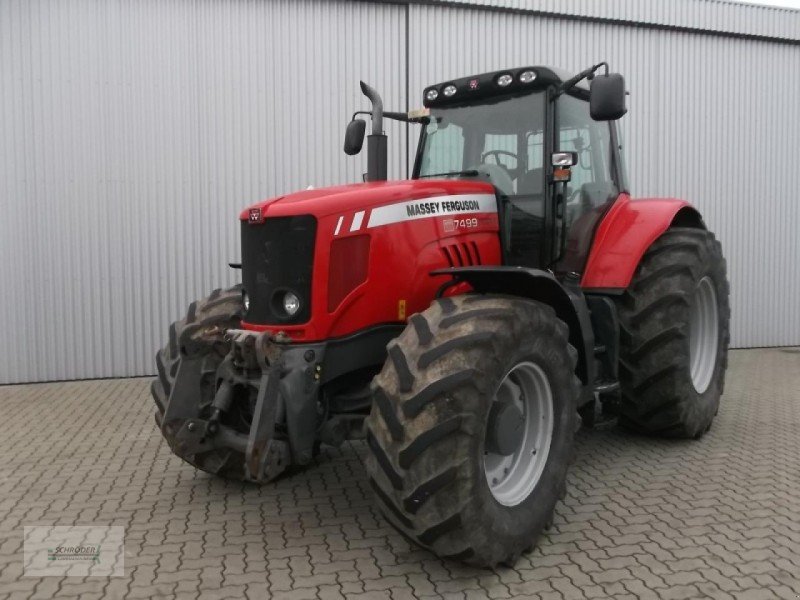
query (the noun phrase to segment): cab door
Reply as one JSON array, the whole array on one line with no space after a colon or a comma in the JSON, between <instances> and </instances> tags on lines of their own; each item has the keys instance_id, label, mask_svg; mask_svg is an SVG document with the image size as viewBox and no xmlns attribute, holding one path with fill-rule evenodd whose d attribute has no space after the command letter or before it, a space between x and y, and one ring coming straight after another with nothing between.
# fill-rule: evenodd
<instances>
[{"instance_id":1,"label":"cab door","mask_svg":"<svg viewBox=\"0 0 800 600\"><path fill-rule=\"evenodd\" d=\"M577 156L577 162L571 169L571 180L566 183L556 183L556 235L557 245L560 249L555 264L555 271L581 273L585 266L595 230L601 218L617 198L621 190L618 151L613 123L605 121L594 121L589 114L589 101L565 94L556 99L556 119L555 144L557 152L574 152Z\"/></svg>"}]
</instances>

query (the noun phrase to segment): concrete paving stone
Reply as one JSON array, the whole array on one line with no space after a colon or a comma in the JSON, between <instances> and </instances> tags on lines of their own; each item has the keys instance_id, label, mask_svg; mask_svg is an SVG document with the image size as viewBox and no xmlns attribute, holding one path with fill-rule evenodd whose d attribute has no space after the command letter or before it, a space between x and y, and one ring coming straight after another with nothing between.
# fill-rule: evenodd
<instances>
[{"instance_id":1,"label":"concrete paving stone","mask_svg":"<svg viewBox=\"0 0 800 600\"><path fill-rule=\"evenodd\" d=\"M665 600L686 600L696 598L701 596L700 590L694 585L680 585L666 588L666 589L659 590L660 597Z\"/></svg>"},{"instance_id":2,"label":"concrete paving stone","mask_svg":"<svg viewBox=\"0 0 800 600\"><path fill-rule=\"evenodd\" d=\"M214 479L172 456L153 424L148 378L0 386L0 400L10 421L0 444L4 470L0 475L0 599L65 597L146 598L354 598L404 600L427 598L724 598L800 598L800 418L800 354L766 349L731 352L725 395L712 430L700 441L650 439L613 428L579 431L565 501L558 505L553 525L531 554L522 557L514 569L477 570L443 561L409 543L383 521L373 502L362 464L367 450L362 442L348 442L338 449L324 448L316 465L276 482L260 486ZM103 578L99 584L79 578L28 578L21 571L23 525L116 524L126 527L126 570L123 578Z\"/></svg>"},{"instance_id":3,"label":"concrete paving stone","mask_svg":"<svg viewBox=\"0 0 800 600\"><path fill-rule=\"evenodd\" d=\"M512 597L541 594L542 592L555 591L549 581L537 580L529 580L518 583L511 583L507 585Z\"/></svg>"},{"instance_id":4,"label":"concrete paving stone","mask_svg":"<svg viewBox=\"0 0 800 600\"><path fill-rule=\"evenodd\" d=\"M690 571L683 571L667 574L663 576L664 581L670 586L676 586L687 585L704 581L703 574L696 570L692 570Z\"/></svg>"},{"instance_id":5,"label":"concrete paving stone","mask_svg":"<svg viewBox=\"0 0 800 600\"><path fill-rule=\"evenodd\" d=\"M632 578L631 572L626 568L619 568L617 569L603 569L591 575L592 579L598 584L603 585L609 583L613 583Z\"/></svg>"},{"instance_id":6,"label":"concrete paving stone","mask_svg":"<svg viewBox=\"0 0 800 600\"><path fill-rule=\"evenodd\" d=\"M317 588L317 598L320 600L345 600L345 596L342 594L341 587L337 584L330 585L324 585Z\"/></svg>"},{"instance_id":7,"label":"concrete paving stone","mask_svg":"<svg viewBox=\"0 0 800 600\"><path fill-rule=\"evenodd\" d=\"M774 590L759 588L752 588L733 593L733 597L739 600L770 600L776 598L777 596Z\"/></svg>"},{"instance_id":8,"label":"concrete paving stone","mask_svg":"<svg viewBox=\"0 0 800 600\"><path fill-rule=\"evenodd\" d=\"M382 577L375 579L368 579L364 581L364 591L378 591L389 590L393 588L400 589L407 588L408 586L405 576L392 576L390 577Z\"/></svg>"},{"instance_id":9,"label":"concrete paving stone","mask_svg":"<svg viewBox=\"0 0 800 600\"><path fill-rule=\"evenodd\" d=\"M340 584L342 592L345 596L349 598L357 594L364 594L363 584L361 581L355 580L353 581L341 581Z\"/></svg>"},{"instance_id":10,"label":"concrete paving stone","mask_svg":"<svg viewBox=\"0 0 800 600\"><path fill-rule=\"evenodd\" d=\"M426 574L421 574L413 573L406 576L407 581L412 590L417 596L432 595L436 593L434 584L431 581Z\"/></svg>"},{"instance_id":11,"label":"concrete paving stone","mask_svg":"<svg viewBox=\"0 0 800 600\"><path fill-rule=\"evenodd\" d=\"M358 582L363 585L363 578L360 572L354 568L355 569L349 570L344 570L336 572L336 578L339 583L350 582Z\"/></svg>"},{"instance_id":12,"label":"concrete paving stone","mask_svg":"<svg viewBox=\"0 0 800 600\"><path fill-rule=\"evenodd\" d=\"M287 591L293 589L294 582L291 576L291 571L288 569L270 569L268 573L268 579L270 583L270 588L272 592L281 591Z\"/></svg>"}]
</instances>

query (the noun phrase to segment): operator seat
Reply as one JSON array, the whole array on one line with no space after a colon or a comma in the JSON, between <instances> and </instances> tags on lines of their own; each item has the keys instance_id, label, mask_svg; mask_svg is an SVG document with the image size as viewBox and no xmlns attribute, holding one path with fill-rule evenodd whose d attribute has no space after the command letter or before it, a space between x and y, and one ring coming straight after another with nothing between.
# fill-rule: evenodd
<instances>
[{"instance_id":1,"label":"operator seat","mask_svg":"<svg viewBox=\"0 0 800 600\"><path fill-rule=\"evenodd\" d=\"M544 191L544 169L539 168L537 169L532 169L522 174L517 180L517 194L522 195L542 195Z\"/></svg>"}]
</instances>

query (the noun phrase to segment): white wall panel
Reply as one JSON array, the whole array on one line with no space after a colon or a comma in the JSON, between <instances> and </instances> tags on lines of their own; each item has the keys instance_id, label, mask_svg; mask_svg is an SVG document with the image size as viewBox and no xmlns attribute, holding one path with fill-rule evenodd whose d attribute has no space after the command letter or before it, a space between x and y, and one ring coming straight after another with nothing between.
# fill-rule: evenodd
<instances>
[{"instance_id":1,"label":"white wall panel","mask_svg":"<svg viewBox=\"0 0 800 600\"><path fill-rule=\"evenodd\" d=\"M798 242L800 171L792 162L800 135L800 46L538 16L524 12L533 10L778 37L784 41L800 39L800 12L700 0L604 0L494 0L495 9L310 0L0 0L0 310L0 383L152 373L152 353L164 340L167 325L195 298L237 279L226 263L239 258L237 213L252 201L309 186L359 180L365 157L347 158L341 151L343 128L353 110L368 107L357 87L362 77L382 92L388 109L406 108L406 34L412 106L421 104L421 90L427 83L511 65L549 64L575 70L603 58L625 74L632 93L623 126L635 194L683 196L698 204L726 247L733 290L735 346L800 344L800 246ZM391 175L404 176L407 151L403 127L389 121ZM516 14L503 14L497 7L520 8Z\"/></svg>"}]
</instances>

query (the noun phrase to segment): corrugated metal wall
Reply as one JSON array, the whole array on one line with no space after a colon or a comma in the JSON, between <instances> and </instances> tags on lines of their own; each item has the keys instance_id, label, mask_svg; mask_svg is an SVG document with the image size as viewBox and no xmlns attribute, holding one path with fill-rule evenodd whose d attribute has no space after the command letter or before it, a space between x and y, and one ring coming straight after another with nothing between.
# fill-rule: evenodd
<instances>
[{"instance_id":1,"label":"corrugated metal wall","mask_svg":"<svg viewBox=\"0 0 800 600\"><path fill-rule=\"evenodd\" d=\"M137 1L1 1L0 8L0 182L4 213L0 219L0 316L4 333L0 338L0 382L148 374L153 372L154 350L163 343L167 324L185 311L188 302L218 286L234 283L236 275L226 264L240 257L237 213L252 201L295 189L356 180L365 167L365 158L347 159L341 151L344 127L354 109L363 106L357 81L362 77L380 89L388 105L405 107L405 9L397 7L342 2L161 0ZM405 130L392 122L392 175L402 177L405 171Z\"/></svg>"},{"instance_id":2,"label":"corrugated metal wall","mask_svg":"<svg viewBox=\"0 0 800 600\"><path fill-rule=\"evenodd\" d=\"M162 343L168 323L179 316L191 300L236 278L225 264L239 257L236 215L250 201L308 186L357 180L365 162L341 154L342 130L352 111L365 106L356 86L361 77L379 88L389 109L406 108L406 35L411 105L418 105L422 86L433 81L512 65L549 64L575 70L603 58L625 74L632 94L623 124L634 191L639 195L678 195L696 202L723 242L729 260L734 306L733 343L739 346L800 344L800 247L798 243L800 171L792 163L800 133L800 46L792 45L470 8L311 1L18 1L5 0L0 3L0 187L4 209L0 222L0 314L5 330L0 342L0 382L150 374L154 349ZM785 28L800 12L773 19L771 9L689 0L680 0L681 14L671 2L635 3L619 1L608 4L608 17L684 24L716 7L722 17L703 24L758 35L799 36L800 29ZM390 123L391 175L404 176L407 151L405 130ZM517 0L522 8L598 15L597 2L554 3Z\"/></svg>"},{"instance_id":3,"label":"corrugated metal wall","mask_svg":"<svg viewBox=\"0 0 800 600\"><path fill-rule=\"evenodd\" d=\"M795 147L800 141L800 46L682 33L475 10L416 6L410 22L411 90L421 90L425 85L457 76L528 64L550 64L577 71L604 58L625 75L629 96L629 113L621 123L632 188L635 196L674 196L688 199L697 206L722 243L727 256L733 308L732 343L737 346L800 345L800 277L800 245L797 233L800 223L800 169L794 166ZM757 14L757 7L744 7Z\"/></svg>"},{"instance_id":4,"label":"corrugated metal wall","mask_svg":"<svg viewBox=\"0 0 800 600\"><path fill-rule=\"evenodd\" d=\"M478 7L523 12L537 12L570 16L626 21L633 23L706 30L739 34L768 36L796 40L800 34L800 11L779 7L750 5L743 2L724 0L498 0L431 0L434 4Z\"/></svg>"}]
</instances>

